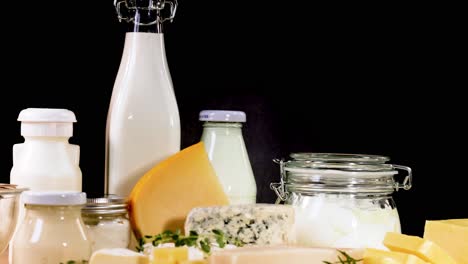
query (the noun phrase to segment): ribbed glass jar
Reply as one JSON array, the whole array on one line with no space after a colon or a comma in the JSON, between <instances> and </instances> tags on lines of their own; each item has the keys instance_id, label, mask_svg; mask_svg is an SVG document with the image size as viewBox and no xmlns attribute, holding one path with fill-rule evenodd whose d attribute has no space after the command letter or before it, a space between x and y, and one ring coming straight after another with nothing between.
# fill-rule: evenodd
<instances>
[{"instance_id":1,"label":"ribbed glass jar","mask_svg":"<svg viewBox=\"0 0 468 264\"><path fill-rule=\"evenodd\" d=\"M322 153L292 153L289 160L276 160L280 164L281 174L281 182L272 184L272 189L277 193L279 200L294 206L296 210L296 230L297 242L302 245L311 246L343 248L360 248L365 247L384 248L382 242L386 232L401 232L400 221L398 211L392 196L393 192L401 188L407 190L411 188L412 175L410 167L388 164L389 157L373 155ZM398 175L398 170L404 170L408 173L401 184L394 177Z\"/></svg>"}]
</instances>

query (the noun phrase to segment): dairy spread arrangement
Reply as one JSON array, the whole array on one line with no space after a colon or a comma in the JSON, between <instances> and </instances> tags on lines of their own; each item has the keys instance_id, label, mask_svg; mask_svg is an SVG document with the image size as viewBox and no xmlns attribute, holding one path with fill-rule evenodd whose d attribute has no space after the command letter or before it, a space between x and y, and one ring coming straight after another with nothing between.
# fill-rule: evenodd
<instances>
[{"instance_id":1,"label":"dairy spread arrangement","mask_svg":"<svg viewBox=\"0 0 468 264\"><path fill-rule=\"evenodd\" d=\"M377 264L468 264L468 219L426 220L423 237L402 234L398 207L392 196L396 190L409 190L412 186L412 170L408 167L391 164L388 157L377 155L293 152L288 157L274 160L279 165L280 179L268 186L277 196L276 204L256 203L258 183L255 179L242 128L248 119L246 113L236 110L200 110L202 136L192 145L180 150L180 117L164 48L163 23L174 19L178 4L176 0L143 1L116 0L115 5L119 20L127 22L131 29L126 35L123 55L114 86L107 119L106 138L105 188L102 197L89 197L83 192L79 145L69 143L77 117L69 109L29 108L21 111L18 117L24 142L14 145L10 184L0 183L0 250L8 252L10 264L277 264L354 263Z\"/></svg>"}]
</instances>

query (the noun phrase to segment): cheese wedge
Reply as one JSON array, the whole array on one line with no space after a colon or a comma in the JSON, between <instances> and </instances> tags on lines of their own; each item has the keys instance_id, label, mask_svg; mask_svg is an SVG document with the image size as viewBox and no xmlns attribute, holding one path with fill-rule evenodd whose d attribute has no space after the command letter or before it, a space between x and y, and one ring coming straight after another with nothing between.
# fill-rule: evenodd
<instances>
[{"instance_id":1,"label":"cheese wedge","mask_svg":"<svg viewBox=\"0 0 468 264\"><path fill-rule=\"evenodd\" d=\"M89 264L110 264L108 263L117 264L150 264L149 258L145 255L123 248L113 248L111 249L103 249L95 251L92 255L90 259Z\"/></svg>"},{"instance_id":2,"label":"cheese wedge","mask_svg":"<svg viewBox=\"0 0 468 264\"><path fill-rule=\"evenodd\" d=\"M430 263L439 264L457 264L457 262L444 250L432 241L415 236L406 235L392 232L388 232L385 237L383 243L386 247L393 251L416 255L423 260Z\"/></svg>"},{"instance_id":3,"label":"cheese wedge","mask_svg":"<svg viewBox=\"0 0 468 264\"><path fill-rule=\"evenodd\" d=\"M460 264L468 264L468 219L450 219L448 220L429 220L425 222L424 237L426 239L432 241L435 243L451 255Z\"/></svg>"},{"instance_id":4,"label":"cheese wedge","mask_svg":"<svg viewBox=\"0 0 468 264\"><path fill-rule=\"evenodd\" d=\"M367 264L397 263L400 264L426 264L429 263L414 255L398 252L387 251L378 249L366 248L364 252L364 263Z\"/></svg>"},{"instance_id":5,"label":"cheese wedge","mask_svg":"<svg viewBox=\"0 0 468 264\"><path fill-rule=\"evenodd\" d=\"M334 263L339 263L338 256L344 257L335 249L329 248L288 247L290 246L271 246L267 247L256 246L246 247L216 251L208 258L208 264L261 264L265 263L272 264L323 264L325 260ZM355 259L360 259L362 256L362 250L344 250Z\"/></svg>"},{"instance_id":6,"label":"cheese wedge","mask_svg":"<svg viewBox=\"0 0 468 264\"><path fill-rule=\"evenodd\" d=\"M202 141L179 152L158 164L144 175L137 183L131 192L129 199L129 216L135 235L139 238L145 235L155 235L167 230L174 231L178 229L183 230L186 216L192 208L202 206L227 205L229 201L221 185L209 160Z\"/></svg>"}]
</instances>

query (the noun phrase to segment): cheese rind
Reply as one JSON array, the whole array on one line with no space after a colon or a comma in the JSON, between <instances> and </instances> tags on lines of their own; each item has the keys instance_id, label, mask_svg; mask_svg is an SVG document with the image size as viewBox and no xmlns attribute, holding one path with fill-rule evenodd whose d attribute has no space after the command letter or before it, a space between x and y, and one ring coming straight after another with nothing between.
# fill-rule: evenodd
<instances>
[{"instance_id":1,"label":"cheese rind","mask_svg":"<svg viewBox=\"0 0 468 264\"><path fill-rule=\"evenodd\" d=\"M429 263L414 255L399 252L387 251L378 249L366 248L364 252L364 258L363 256L364 263L369 264L395 263L400 264L426 264Z\"/></svg>"},{"instance_id":2,"label":"cheese rind","mask_svg":"<svg viewBox=\"0 0 468 264\"><path fill-rule=\"evenodd\" d=\"M111 249L103 249L95 251L92 255L90 259L89 264L110 264L108 263L117 264L150 264L149 258L145 255L123 248L113 248Z\"/></svg>"},{"instance_id":3,"label":"cheese rind","mask_svg":"<svg viewBox=\"0 0 468 264\"><path fill-rule=\"evenodd\" d=\"M426 262L440 264L438 263L449 264L457 264L457 262L445 251L432 241L415 236L406 235L392 232L388 232L385 237L383 242L386 247L393 251L416 255L417 256Z\"/></svg>"},{"instance_id":4,"label":"cheese rind","mask_svg":"<svg viewBox=\"0 0 468 264\"><path fill-rule=\"evenodd\" d=\"M199 234L211 234L214 229L221 230L225 235L229 244L234 244L238 241L248 245L276 245L292 243L295 241L294 230L294 210L292 206L286 205L260 204L253 204L249 205L244 205L217 206L213 207L201 207L192 209L187 217L185 225L185 231L187 234L191 231L195 231Z\"/></svg>"},{"instance_id":5,"label":"cheese rind","mask_svg":"<svg viewBox=\"0 0 468 264\"><path fill-rule=\"evenodd\" d=\"M426 239L432 241L435 243L451 255L460 264L468 264L468 219L449 219L447 220L429 220L425 222L424 237Z\"/></svg>"},{"instance_id":6,"label":"cheese rind","mask_svg":"<svg viewBox=\"0 0 468 264\"><path fill-rule=\"evenodd\" d=\"M202 141L185 149L179 152L158 164L144 175L137 183L133 189L129 197L129 215L133 230L138 238L147 235L156 235L168 230L174 231L178 229L183 229L186 216L192 208L200 206L227 205L229 201L221 185L209 160Z\"/></svg>"},{"instance_id":7,"label":"cheese rind","mask_svg":"<svg viewBox=\"0 0 468 264\"><path fill-rule=\"evenodd\" d=\"M278 246L266 247L255 246L253 247L246 247L213 252L211 256L207 259L209 264L259 264L263 263L274 264L323 264L325 260L333 263L337 262L340 254L336 249L328 248L315 248ZM358 250L344 250L354 258L358 259L362 258L362 251Z\"/></svg>"}]
</instances>

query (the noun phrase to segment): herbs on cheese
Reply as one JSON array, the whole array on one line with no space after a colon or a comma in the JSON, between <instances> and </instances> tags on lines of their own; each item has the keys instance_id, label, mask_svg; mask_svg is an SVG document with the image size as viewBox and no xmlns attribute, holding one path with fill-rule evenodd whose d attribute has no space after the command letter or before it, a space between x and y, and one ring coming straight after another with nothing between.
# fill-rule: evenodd
<instances>
[{"instance_id":1,"label":"herbs on cheese","mask_svg":"<svg viewBox=\"0 0 468 264\"><path fill-rule=\"evenodd\" d=\"M213 229L210 233L199 234L195 231L190 231L187 236L181 234L180 230L175 231L175 232L168 230L160 234L152 236L151 235L147 235L143 237L139 240L139 244L136 249L137 251L142 252L144 251L144 244L151 243L153 247L168 243L173 243L177 247L185 246L197 248L206 254L210 254L212 246L215 245L220 248L224 248L228 242L226 237L223 231L217 229ZM242 246L243 244L238 241L237 246Z\"/></svg>"}]
</instances>

